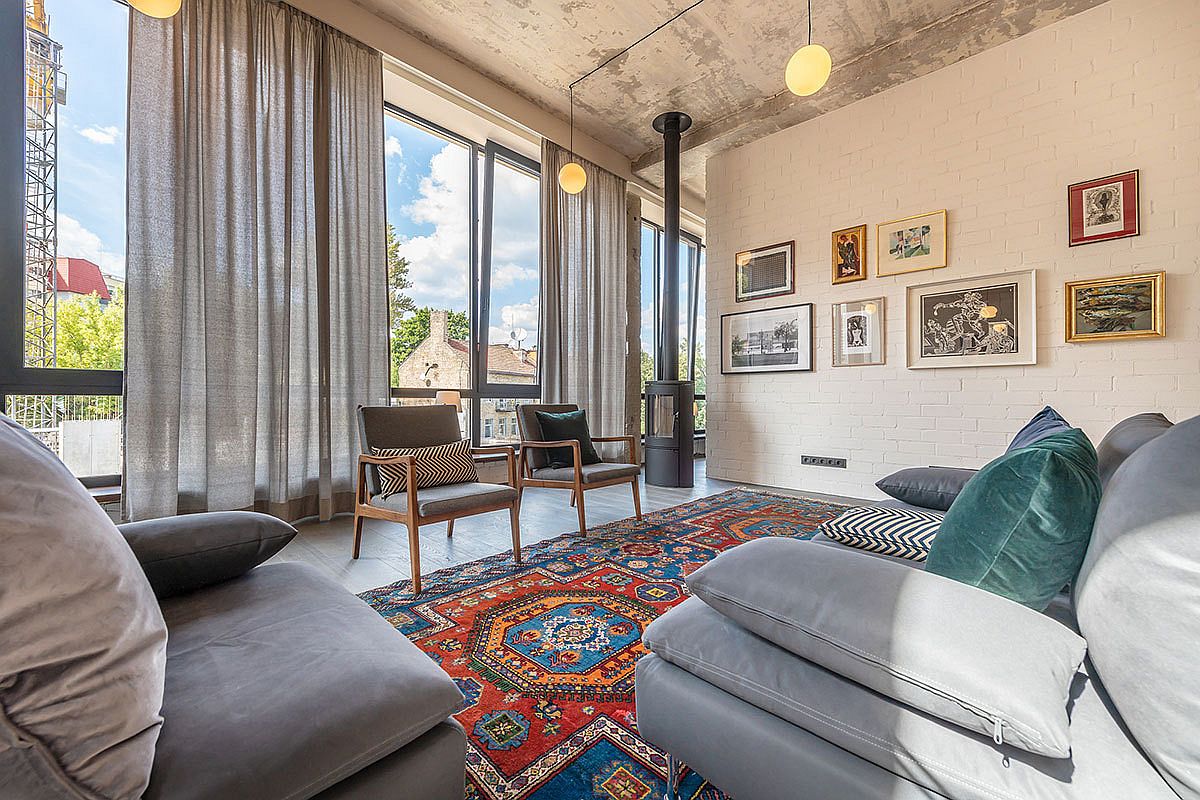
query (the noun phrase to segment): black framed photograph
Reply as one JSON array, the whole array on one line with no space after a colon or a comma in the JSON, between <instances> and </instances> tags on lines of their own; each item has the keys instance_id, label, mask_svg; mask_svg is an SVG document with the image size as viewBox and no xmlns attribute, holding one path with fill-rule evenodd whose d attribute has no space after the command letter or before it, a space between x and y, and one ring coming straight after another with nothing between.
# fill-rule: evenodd
<instances>
[{"instance_id":1,"label":"black framed photograph","mask_svg":"<svg viewBox=\"0 0 1200 800\"><path fill-rule=\"evenodd\" d=\"M839 303L833 305L833 367L881 365L885 363L885 298L879 297L865 300Z\"/></svg>"},{"instance_id":2,"label":"black framed photograph","mask_svg":"<svg viewBox=\"0 0 1200 800\"><path fill-rule=\"evenodd\" d=\"M813 303L721 315L721 374L798 371L812 371L814 358L813 347Z\"/></svg>"},{"instance_id":3,"label":"black framed photograph","mask_svg":"<svg viewBox=\"0 0 1200 800\"><path fill-rule=\"evenodd\" d=\"M735 301L740 302L794 293L794 276L795 240L736 253L735 258Z\"/></svg>"}]
</instances>

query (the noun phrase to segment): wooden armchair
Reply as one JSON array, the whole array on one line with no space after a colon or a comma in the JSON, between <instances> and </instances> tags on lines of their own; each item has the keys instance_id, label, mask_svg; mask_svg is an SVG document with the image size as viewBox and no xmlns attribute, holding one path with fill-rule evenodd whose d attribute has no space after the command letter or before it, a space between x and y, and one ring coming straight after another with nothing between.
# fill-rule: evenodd
<instances>
[{"instance_id":1,"label":"wooden armchair","mask_svg":"<svg viewBox=\"0 0 1200 800\"><path fill-rule=\"evenodd\" d=\"M564 413L579 410L575 404L528 404L518 406L518 425L521 438L521 449L517 471L517 489L519 498L526 487L571 489L571 504L576 507L580 534L587 533L584 494L586 490L625 483L631 484L635 513L638 520L642 519L639 484L641 469L636 462L636 442L634 436L590 437L593 443L626 442L628 462L582 464L579 440L549 441L543 434L536 412ZM571 447L574 465L568 467L550 467L546 452L550 448Z\"/></svg>"},{"instance_id":2,"label":"wooden armchair","mask_svg":"<svg viewBox=\"0 0 1200 800\"><path fill-rule=\"evenodd\" d=\"M452 536L454 519L508 508L510 516L514 561L520 563L519 497L514 447L508 446L470 448L472 455L504 454L507 458L508 485L477 482L454 483L417 489L415 456L409 455L383 457L372 454L373 449L419 448L462 441L455 408L446 404L426 406L379 406L358 408L358 422L362 454L358 459L354 520L353 559L359 557L364 519L369 518L401 523L407 526L414 596L421 591L419 526L446 521L448 536ZM402 465L406 471L406 491L383 495L377 468L381 465Z\"/></svg>"}]
</instances>

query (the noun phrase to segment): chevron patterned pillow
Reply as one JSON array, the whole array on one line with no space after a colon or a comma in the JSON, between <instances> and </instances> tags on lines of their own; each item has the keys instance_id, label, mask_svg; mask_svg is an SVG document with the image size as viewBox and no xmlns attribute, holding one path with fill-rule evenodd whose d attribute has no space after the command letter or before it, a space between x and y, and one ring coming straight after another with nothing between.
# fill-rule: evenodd
<instances>
[{"instance_id":1,"label":"chevron patterned pillow","mask_svg":"<svg viewBox=\"0 0 1200 800\"><path fill-rule=\"evenodd\" d=\"M435 486L478 481L478 473L470 451L471 445L469 439L447 444L418 448L371 448L373 455L383 457L410 455L415 457L414 469L417 489ZM405 464L381 465L377 468L383 496L407 490L407 474Z\"/></svg>"},{"instance_id":2,"label":"chevron patterned pillow","mask_svg":"<svg viewBox=\"0 0 1200 800\"><path fill-rule=\"evenodd\" d=\"M942 521L941 515L912 510L886 507L865 506L852 508L836 518L823 524L819 530L827 537L842 544L876 553L924 562Z\"/></svg>"}]
</instances>

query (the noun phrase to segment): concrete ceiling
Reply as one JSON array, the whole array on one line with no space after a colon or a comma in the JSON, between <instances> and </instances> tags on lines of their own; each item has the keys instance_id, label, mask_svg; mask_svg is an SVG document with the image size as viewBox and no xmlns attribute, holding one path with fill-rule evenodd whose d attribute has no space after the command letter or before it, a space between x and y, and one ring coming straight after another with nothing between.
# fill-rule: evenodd
<instances>
[{"instance_id":1,"label":"concrete ceiling","mask_svg":"<svg viewBox=\"0 0 1200 800\"><path fill-rule=\"evenodd\" d=\"M706 157L791 126L955 62L1096 5L1106 0L813 0L813 39L830 50L835 68L827 86L812 98L796 98L783 85L783 71L790 54L807 40L807 15L802 0L707 0L576 86L575 126L629 157L636 174L657 185L661 182L661 141L649 123L662 110L682 110L696 122L684 139L682 172L685 188L703 197ZM694 0L353 0L361 6L556 114L567 117L569 84L688 6Z\"/></svg>"}]
</instances>

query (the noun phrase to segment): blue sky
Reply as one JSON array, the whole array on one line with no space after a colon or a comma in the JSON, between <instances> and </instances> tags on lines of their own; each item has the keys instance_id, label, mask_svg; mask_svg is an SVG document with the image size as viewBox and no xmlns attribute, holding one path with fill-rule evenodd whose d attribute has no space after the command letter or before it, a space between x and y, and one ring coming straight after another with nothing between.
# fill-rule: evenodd
<instances>
[{"instance_id":1,"label":"blue sky","mask_svg":"<svg viewBox=\"0 0 1200 800\"><path fill-rule=\"evenodd\" d=\"M59 141L58 200L59 256L85 257L99 264L104 271L124 276L125 222L125 153L128 8L110 0L46 0L51 37L62 45L62 61L67 83L67 104L58 107Z\"/></svg>"}]
</instances>

